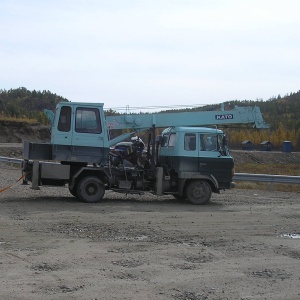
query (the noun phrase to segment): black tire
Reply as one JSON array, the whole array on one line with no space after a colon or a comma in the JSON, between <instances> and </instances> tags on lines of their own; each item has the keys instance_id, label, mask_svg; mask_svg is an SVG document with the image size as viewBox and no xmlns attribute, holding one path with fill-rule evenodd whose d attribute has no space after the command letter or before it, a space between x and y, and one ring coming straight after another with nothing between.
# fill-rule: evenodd
<instances>
[{"instance_id":1,"label":"black tire","mask_svg":"<svg viewBox=\"0 0 300 300\"><path fill-rule=\"evenodd\" d=\"M69 187L69 193L70 191L71 195L77 198L80 198L78 196L76 186L74 189L70 189Z\"/></svg>"},{"instance_id":2,"label":"black tire","mask_svg":"<svg viewBox=\"0 0 300 300\"><path fill-rule=\"evenodd\" d=\"M83 178L79 183L77 187L77 194L79 198L80 199L84 202L89 203L94 203L99 201L103 198L105 191L105 189L104 185L101 180L97 177L93 176L90 176Z\"/></svg>"},{"instance_id":3,"label":"black tire","mask_svg":"<svg viewBox=\"0 0 300 300\"><path fill-rule=\"evenodd\" d=\"M206 181L202 180L194 180L189 183L186 189L186 196L189 203L196 205L201 205L205 204L209 201L211 197L212 191L210 184Z\"/></svg>"}]
</instances>

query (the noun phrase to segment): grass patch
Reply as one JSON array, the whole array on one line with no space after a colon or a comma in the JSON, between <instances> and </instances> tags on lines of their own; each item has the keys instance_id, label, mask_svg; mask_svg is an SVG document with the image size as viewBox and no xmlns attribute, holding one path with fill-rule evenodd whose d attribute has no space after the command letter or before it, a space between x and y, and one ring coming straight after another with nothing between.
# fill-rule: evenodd
<instances>
[{"instance_id":1,"label":"grass patch","mask_svg":"<svg viewBox=\"0 0 300 300\"><path fill-rule=\"evenodd\" d=\"M300 176L300 165L292 164L254 164L247 163L243 164L236 164L235 167L235 172L238 173L243 173L262 174L279 175Z\"/></svg>"},{"instance_id":2,"label":"grass patch","mask_svg":"<svg viewBox=\"0 0 300 300\"><path fill-rule=\"evenodd\" d=\"M0 116L0 121L3 121L15 123L28 123L29 125L33 125L39 122L36 119L24 118L8 117L4 116Z\"/></svg>"},{"instance_id":3,"label":"grass patch","mask_svg":"<svg viewBox=\"0 0 300 300\"><path fill-rule=\"evenodd\" d=\"M272 191L291 192L300 192L300 185L298 184L281 184L277 183L259 182L250 182L242 181L238 181L234 183L236 183L236 187L234 188L241 189L251 189L255 190Z\"/></svg>"}]
</instances>

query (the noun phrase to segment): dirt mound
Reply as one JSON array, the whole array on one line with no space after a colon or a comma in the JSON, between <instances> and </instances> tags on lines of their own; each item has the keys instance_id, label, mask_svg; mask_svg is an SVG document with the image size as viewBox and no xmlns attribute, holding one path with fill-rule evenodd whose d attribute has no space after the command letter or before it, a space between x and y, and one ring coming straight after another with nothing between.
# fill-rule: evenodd
<instances>
[{"instance_id":1,"label":"dirt mound","mask_svg":"<svg viewBox=\"0 0 300 300\"><path fill-rule=\"evenodd\" d=\"M39 123L33 124L29 124L25 122L6 121L0 120L0 143L21 143L26 140L36 142L45 142L49 141L50 137L50 133L49 126L42 125Z\"/></svg>"},{"instance_id":2,"label":"dirt mound","mask_svg":"<svg viewBox=\"0 0 300 300\"><path fill-rule=\"evenodd\" d=\"M255 163L260 164L300 164L300 152L284 153L284 152L262 151L250 151L234 150L229 151L234 158L236 164L243 164L247 163L251 164Z\"/></svg>"}]
</instances>

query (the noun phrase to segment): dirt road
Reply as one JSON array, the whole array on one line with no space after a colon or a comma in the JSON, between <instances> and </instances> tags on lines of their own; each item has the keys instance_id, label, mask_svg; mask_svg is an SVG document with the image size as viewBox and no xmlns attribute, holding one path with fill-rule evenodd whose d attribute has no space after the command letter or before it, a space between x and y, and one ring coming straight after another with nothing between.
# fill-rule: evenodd
<instances>
[{"instance_id":1,"label":"dirt road","mask_svg":"<svg viewBox=\"0 0 300 300\"><path fill-rule=\"evenodd\" d=\"M112 193L107 193L103 202L91 205L79 202L69 194L67 188L44 188L39 191L32 191L29 186L22 186L18 183L10 189L0 194L1 215L0 224L1 233L0 240L0 299L178 299L182 300L241 299L300 299L300 238L300 194L246 190L231 190L218 195L213 195L211 204L203 206L193 206L173 199L169 196L158 198L152 195L140 196L128 196ZM20 175L18 171L2 165L0 171L0 189L16 180Z\"/></svg>"}]
</instances>

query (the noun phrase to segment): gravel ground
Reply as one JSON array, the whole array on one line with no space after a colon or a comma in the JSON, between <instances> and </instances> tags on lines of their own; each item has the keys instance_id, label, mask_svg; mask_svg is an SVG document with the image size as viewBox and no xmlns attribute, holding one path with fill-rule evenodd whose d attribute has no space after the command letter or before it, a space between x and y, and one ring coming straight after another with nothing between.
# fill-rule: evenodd
<instances>
[{"instance_id":1,"label":"gravel ground","mask_svg":"<svg viewBox=\"0 0 300 300\"><path fill-rule=\"evenodd\" d=\"M108 192L101 203L93 204L81 203L70 195L67 188L42 188L38 192L19 182L0 194L1 215L0 222L1 235L0 240L0 299L178 299L182 300L227 299L300 299L299 283L300 275L300 194L246 190L237 189L223 192L219 195L214 194L209 205L195 206L176 200L169 196L159 197L148 194L141 196L129 196ZM0 189L13 183L20 177L20 171L3 164L0 167Z\"/></svg>"}]
</instances>

